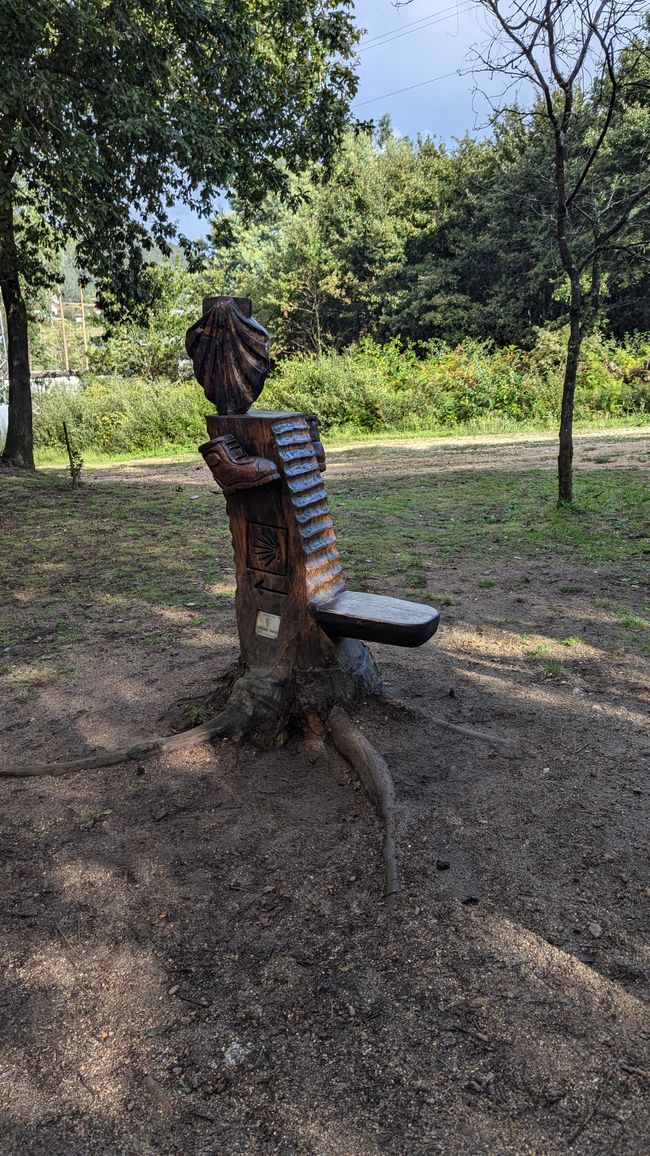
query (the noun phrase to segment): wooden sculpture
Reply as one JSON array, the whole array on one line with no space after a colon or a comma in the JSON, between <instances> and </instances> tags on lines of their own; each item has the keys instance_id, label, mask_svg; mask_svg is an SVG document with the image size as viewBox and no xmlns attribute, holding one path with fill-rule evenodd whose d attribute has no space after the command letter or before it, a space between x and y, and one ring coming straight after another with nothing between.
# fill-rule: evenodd
<instances>
[{"instance_id":1,"label":"wooden sculpture","mask_svg":"<svg viewBox=\"0 0 650 1156\"><path fill-rule=\"evenodd\" d=\"M247 409L246 398L257 397L268 369L269 335L251 318L251 301L228 298L205 298L203 319L188 331L187 348L207 397L216 402L218 412L206 419L210 440L199 448L216 481L226 496L236 564L236 609L243 673L235 684L223 721L231 710L234 731L281 734L291 721L327 724L337 746L357 770L384 817L387 894L392 904L397 891L397 871L394 847L394 792L388 768L343 712L340 705L379 688L379 676L365 642L369 641L408 646L421 645L435 633L440 613L430 606L347 590L323 478L325 459L315 414Z\"/></svg>"},{"instance_id":2,"label":"wooden sculpture","mask_svg":"<svg viewBox=\"0 0 650 1156\"><path fill-rule=\"evenodd\" d=\"M253 319L250 299L226 297L205 298L209 304L200 320L186 334L186 348L193 362L195 374L209 400L213 401L220 413L245 413L261 393L270 366L269 359L270 339L266 330Z\"/></svg>"},{"instance_id":3,"label":"wooden sculpture","mask_svg":"<svg viewBox=\"0 0 650 1156\"><path fill-rule=\"evenodd\" d=\"M429 606L347 590L323 478L325 460L315 415L261 409L242 413L250 376L252 343L256 380L263 380L268 368L269 340L265 330L251 317L251 302L226 298L205 298L203 320L187 332L187 349L193 358L197 351L197 333L201 332L200 369L194 368L209 399L217 401L218 412L206 419L210 440L199 448L214 477L226 495L237 573L236 613L252 730L272 703L272 727L282 729L290 719L315 713L325 719L335 704L378 686L378 674L364 642L369 640L411 646L419 645L432 636L438 626L439 612ZM227 389L222 385L219 357L210 352L208 341L227 354Z\"/></svg>"},{"instance_id":4,"label":"wooden sculpture","mask_svg":"<svg viewBox=\"0 0 650 1156\"><path fill-rule=\"evenodd\" d=\"M428 605L347 590L324 482L325 458L315 414L249 409L261 393L269 368L270 335L253 318L249 298L205 297L202 319L188 330L186 344L196 375L218 412L206 418L209 440L199 449L226 498L236 565L236 613L241 652L238 673L225 708L215 718L187 732L64 763L18 768L6 773L23 776L53 774L110 765L218 737L253 735L260 741L278 741L292 723L329 733L337 747L355 769L383 817L387 899L392 910L399 889L394 835L395 799L389 768L344 712L344 705L381 687L377 670L366 644L370 641L405 646L420 646L436 632L440 613Z\"/></svg>"}]
</instances>

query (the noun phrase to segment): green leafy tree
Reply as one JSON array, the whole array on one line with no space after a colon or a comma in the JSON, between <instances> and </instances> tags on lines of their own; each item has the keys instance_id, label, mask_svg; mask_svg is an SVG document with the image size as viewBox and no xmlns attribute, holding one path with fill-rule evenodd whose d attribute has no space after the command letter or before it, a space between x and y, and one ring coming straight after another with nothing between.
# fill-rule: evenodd
<instances>
[{"instance_id":1,"label":"green leafy tree","mask_svg":"<svg viewBox=\"0 0 650 1156\"><path fill-rule=\"evenodd\" d=\"M130 315L113 324L104 338L94 343L90 351L90 370L103 374L115 374L125 377L137 377L154 384L162 378L178 379L180 363L185 360L191 370L185 349L185 332L201 313L202 277L190 272L180 258L176 257L147 267L144 271L141 280L142 301L135 316Z\"/></svg>"},{"instance_id":2,"label":"green leafy tree","mask_svg":"<svg viewBox=\"0 0 650 1156\"><path fill-rule=\"evenodd\" d=\"M582 341L595 325L601 309L604 263L612 252L622 248L632 254L639 244L638 224L650 210L650 188L646 154L613 185L604 179L607 154L625 108L624 91L636 69L635 59L648 51L641 37L646 8L642 0L502 0L480 0L494 20L495 36L490 50L480 59L491 75L502 73L511 84L524 82L532 86L538 97L530 117L546 146L546 163L540 172L538 205L541 218L552 222L555 245L568 286L568 313L569 329L560 421L558 465L558 502L570 503L573 496L573 416L575 391ZM622 52L629 47L633 60Z\"/></svg>"},{"instance_id":3,"label":"green leafy tree","mask_svg":"<svg viewBox=\"0 0 650 1156\"><path fill-rule=\"evenodd\" d=\"M348 0L89 0L32 0L27 4L5 0L0 6L0 279L9 332L10 416L4 459L15 465L33 466L31 401L24 289L51 283L56 273L46 255L73 237L78 267L96 278L99 298L109 319L138 301L143 291L141 273L154 243L165 253L177 233L169 212L176 202L208 215L216 191L237 197L244 205L260 204L268 190L284 195L295 172L332 155L345 122L356 82L349 62L357 37Z\"/></svg>"},{"instance_id":4,"label":"green leafy tree","mask_svg":"<svg viewBox=\"0 0 650 1156\"><path fill-rule=\"evenodd\" d=\"M338 159L327 174L317 167L293 184L295 203L287 206L271 195L251 224L236 211L220 219L214 232L214 282L254 297L257 314L273 329L275 354L341 349L367 335L383 341L397 337L422 347L433 338L454 344L468 337L533 348L538 328L551 321L561 327L568 319L571 289L557 241L554 136L543 97L526 110L512 105L498 118L491 138L479 142L467 136L449 148L430 139L394 139L386 122L372 139L367 133L348 134ZM595 245L590 219L601 227L621 198L636 195L650 155L648 41L634 40L615 57L617 93L611 117L607 121L607 77L597 70L576 84L565 139L569 168L576 182L594 147L597 153L571 209L571 241L578 263L587 261ZM587 303L583 276L584 331L606 322L617 337L650 328L649 265L650 213L643 213L643 200L622 223L622 234L598 241L599 291Z\"/></svg>"},{"instance_id":5,"label":"green leafy tree","mask_svg":"<svg viewBox=\"0 0 650 1156\"><path fill-rule=\"evenodd\" d=\"M274 194L265 202L251 227L237 210L217 220L212 235L214 280L233 292L244 292L254 298L257 317L273 326L275 353L321 353L330 348L342 348L363 335L386 335L386 310L389 305L391 276L404 264L404 236L410 225L401 214L402 199L397 191L414 159L411 141L393 139L386 123L381 124L374 140L369 131L349 131L334 165L328 171L320 164L294 183L292 204L282 204Z\"/></svg>"}]
</instances>

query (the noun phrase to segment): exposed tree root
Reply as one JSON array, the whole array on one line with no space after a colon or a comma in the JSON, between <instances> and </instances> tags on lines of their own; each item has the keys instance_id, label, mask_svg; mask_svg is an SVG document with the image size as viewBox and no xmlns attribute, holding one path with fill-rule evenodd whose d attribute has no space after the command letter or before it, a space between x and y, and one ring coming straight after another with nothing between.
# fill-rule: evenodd
<instances>
[{"instance_id":1,"label":"exposed tree root","mask_svg":"<svg viewBox=\"0 0 650 1156\"><path fill-rule=\"evenodd\" d=\"M213 737L225 737L235 734L239 728L239 719L233 716L233 712L227 708L214 718L188 731L165 737L145 741L121 748L64 762L17 767L6 769L0 768L0 777L27 777L60 776L72 772L87 771L112 766L124 762L148 758L157 753L196 745Z\"/></svg>"},{"instance_id":2,"label":"exposed tree root","mask_svg":"<svg viewBox=\"0 0 650 1156\"><path fill-rule=\"evenodd\" d=\"M396 814L394 785L390 771L385 761L342 709L337 706L331 712L328 722L330 733L335 746L356 772L379 813L384 825L383 853L385 868L386 887L385 893L389 914L393 915L396 909L399 893L399 873L395 841L395 830Z\"/></svg>"},{"instance_id":3,"label":"exposed tree root","mask_svg":"<svg viewBox=\"0 0 650 1156\"><path fill-rule=\"evenodd\" d=\"M260 676L259 672L249 671L235 683L229 699L223 710L213 718L192 729L169 736L146 740L115 750L87 756L64 762L0 769L0 777L30 777L61 776L69 773L104 768L128 761L147 759L160 752L176 750L197 745L212 738L239 738L271 720L278 714L285 695L283 680Z\"/></svg>"}]
</instances>

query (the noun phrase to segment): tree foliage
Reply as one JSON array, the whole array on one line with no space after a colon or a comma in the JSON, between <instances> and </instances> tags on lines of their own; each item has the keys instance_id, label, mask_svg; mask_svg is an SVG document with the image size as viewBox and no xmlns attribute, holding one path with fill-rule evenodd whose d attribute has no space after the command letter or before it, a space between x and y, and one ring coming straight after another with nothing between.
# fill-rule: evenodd
<instances>
[{"instance_id":1,"label":"tree foliage","mask_svg":"<svg viewBox=\"0 0 650 1156\"><path fill-rule=\"evenodd\" d=\"M560 424L558 466L558 492L560 504L572 501L573 417L575 388L582 340L593 330L600 312L604 281L604 265L611 253L621 251L634 255L646 244L638 238L639 223L650 214L650 183L647 164L648 149L634 155L633 168L611 174L611 157L616 151L628 91L643 86L643 65L648 50L640 35L646 7L643 0L480 0L494 23L494 38L486 53L477 57L488 73L502 75L507 90L524 82L531 86L537 98L531 114L542 142L547 144L536 200L542 221L552 224L553 243L567 284L569 332ZM605 180L610 159L610 181Z\"/></svg>"},{"instance_id":2,"label":"tree foliage","mask_svg":"<svg viewBox=\"0 0 650 1156\"><path fill-rule=\"evenodd\" d=\"M6 456L16 463L31 464L31 419L23 289L50 283L56 274L49 257L67 238L74 238L78 266L97 277L105 308L113 315L138 302L142 293L142 269L154 243L165 252L177 233L169 212L178 201L205 215L217 191L236 197L245 205L259 204L269 189L279 196L286 193L292 176L307 164L331 155L341 131L356 84L348 61L357 37L347 0L129 0L32 0L26 4L5 0L0 6L1 81L0 86L0 277L9 327L10 423Z\"/></svg>"},{"instance_id":3,"label":"tree foliage","mask_svg":"<svg viewBox=\"0 0 650 1156\"><path fill-rule=\"evenodd\" d=\"M449 149L431 139L396 138L385 121L374 134L350 131L330 174L317 167L294 183L295 204L285 205L271 194L250 222L234 207L215 222L211 274L214 286L253 296L256 312L273 329L275 353L313 352L328 348L341 349L366 335L385 341L395 336L420 344L434 338L454 343L468 336L530 347L540 324L563 321L567 312L567 281L555 240L552 140L538 104L526 114L513 106L498 120L491 138L479 141L466 137ZM572 237L581 260L589 253L591 232L586 215L606 212L635 188L650 159L650 61L648 41L637 40L622 53L618 66L623 90L588 187L581 190L579 219L572 221ZM650 214L637 213L626 225L625 235L602 251L599 317L616 337L650 329L650 268L646 259L650 248ZM592 90L580 96L580 106L569 130L575 170L592 145L602 99L600 91Z\"/></svg>"}]
</instances>

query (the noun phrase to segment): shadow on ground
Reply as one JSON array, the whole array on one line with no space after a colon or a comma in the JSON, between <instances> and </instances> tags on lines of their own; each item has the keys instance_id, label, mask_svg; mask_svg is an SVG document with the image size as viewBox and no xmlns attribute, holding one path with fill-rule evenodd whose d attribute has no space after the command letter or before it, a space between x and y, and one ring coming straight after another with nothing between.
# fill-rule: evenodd
<instances>
[{"instance_id":1,"label":"shadow on ground","mask_svg":"<svg viewBox=\"0 0 650 1156\"><path fill-rule=\"evenodd\" d=\"M270 752L224 743L85 775L25 782L0 780L0 960L0 1151L13 1154L279 1153L285 1156L426 1156L430 1153L643 1153L650 1135L647 905L648 659L641 624L644 604L639 562L593 566L569 557L471 558L426 548L417 574L423 598L448 594L439 635L418 652L377 647L387 699L359 707L358 722L393 768L399 799L403 895L399 919L389 928L383 904L380 830L363 792L328 744L312 736ZM214 690L236 651L223 518L216 525L217 561L204 555L198 514L166 569L176 524L159 513L161 537L143 567L152 592L126 587L119 595L96 563L85 573L81 540L62 580L57 557L36 553L37 584L16 572L11 623L25 625L43 600L52 596L74 638L21 632L10 648L0 743L4 761L65 757L171 728ZM138 546L113 535L114 565L136 575ZM34 672L45 652L69 672L20 682L15 671ZM174 597L178 566L192 569L193 594ZM492 740L465 737L446 723L492 732ZM61 536L69 523L49 505ZM86 616L78 611L84 581Z\"/></svg>"}]
</instances>

